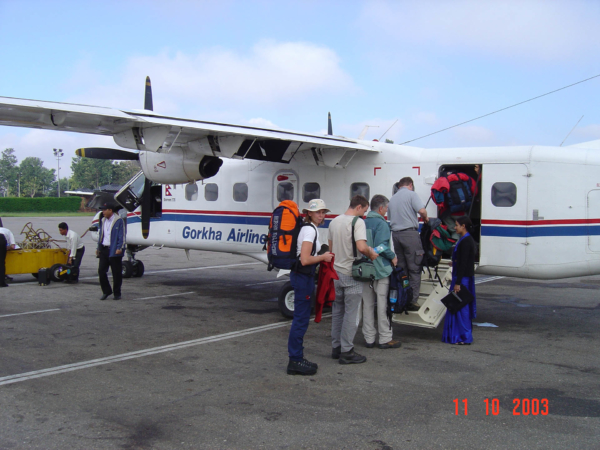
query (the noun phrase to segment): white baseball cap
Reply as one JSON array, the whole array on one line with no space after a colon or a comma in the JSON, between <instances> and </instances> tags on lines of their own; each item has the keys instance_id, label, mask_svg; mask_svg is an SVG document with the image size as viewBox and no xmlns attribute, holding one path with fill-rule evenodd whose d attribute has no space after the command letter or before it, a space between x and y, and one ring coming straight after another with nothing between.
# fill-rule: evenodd
<instances>
[{"instance_id":1,"label":"white baseball cap","mask_svg":"<svg viewBox=\"0 0 600 450\"><path fill-rule=\"evenodd\" d=\"M327 212L331 211L326 207L326 206L325 202L321 199L314 199L309 202L307 209L302 209L304 213L308 211L313 211L313 212L317 211L324 210Z\"/></svg>"}]
</instances>

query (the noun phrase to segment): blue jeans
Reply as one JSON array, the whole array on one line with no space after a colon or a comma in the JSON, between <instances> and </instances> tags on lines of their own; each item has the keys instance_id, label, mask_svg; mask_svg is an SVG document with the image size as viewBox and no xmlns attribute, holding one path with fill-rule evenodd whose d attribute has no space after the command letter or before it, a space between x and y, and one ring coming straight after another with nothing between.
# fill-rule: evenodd
<instances>
[{"instance_id":1,"label":"blue jeans","mask_svg":"<svg viewBox=\"0 0 600 450\"><path fill-rule=\"evenodd\" d=\"M288 341L288 349L290 361L301 361L303 358L303 339L309 324L311 309L311 297L314 291L315 284L314 277L314 268L312 274L308 275L299 273L292 271L290 275L291 284L294 289L294 315Z\"/></svg>"}]
</instances>

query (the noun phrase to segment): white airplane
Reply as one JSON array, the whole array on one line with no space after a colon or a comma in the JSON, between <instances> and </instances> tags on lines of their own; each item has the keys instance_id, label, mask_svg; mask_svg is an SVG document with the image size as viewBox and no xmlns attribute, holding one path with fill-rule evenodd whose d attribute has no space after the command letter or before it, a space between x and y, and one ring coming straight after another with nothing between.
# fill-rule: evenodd
<instances>
[{"instance_id":1,"label":"white airplane","mask_svg":"<svg viewBox=\"0 0 600 450\"><path fill-rule=\"evenodd\" d=\"M136 267L135 252L150 245L193 250L204 250L245 255L267 262L264 248L271 211L283 200L292 199L303 209L312 198L323 198L331 210L330 219L345 211L352 196L360 193L369 199L375 194L392 195L394 184L405 175L413 178L416 192L425 201L430 195L430 188L442 170L450 168L474 176L474 164L483 166L477 207L472 213L479 249L478 274L541 279L561 278L600 274L600 140L565 147L535 146L452 148L428 149L333 136L330 122L327 136L169 117L153 112L150 83L147 78L145 110L126 110L0 97L0 125L86 133L112 136L117 145L137 152L112 149L83 148L76 152L81 156L109 159L138 159L143 172L134 177L115 198L129 210L127 241ZM294 308L287 285L280 296L282 310L287 316ZM431 201L427 206L429 217L437 217L437 208ZM142 264L136 273L144 273Z\"/></svg>"}]
</instances>

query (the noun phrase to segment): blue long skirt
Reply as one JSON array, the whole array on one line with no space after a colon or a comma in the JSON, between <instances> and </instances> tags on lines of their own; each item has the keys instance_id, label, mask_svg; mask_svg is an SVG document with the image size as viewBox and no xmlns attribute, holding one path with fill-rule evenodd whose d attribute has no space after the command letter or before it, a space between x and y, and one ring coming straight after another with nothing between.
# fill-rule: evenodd
<instances>
[{"instance_id":1,"label":"blue long skirt","mask_svg":"<svg viewBox=\"0 0 600 450\"><path fill-rule=\"evenodd\" d=\"M462 285L467 288L474 298L472 303L464 307L454 315L447 310L445 318L442 342L453 344L461 342L468 343L473 343L472 328L472 319L476 317L475 280L473 276L469 277L463 277L461 281ZM456 281L454 275L452 281L450 291L454 288Z\"/></svg>"}]
</instances>

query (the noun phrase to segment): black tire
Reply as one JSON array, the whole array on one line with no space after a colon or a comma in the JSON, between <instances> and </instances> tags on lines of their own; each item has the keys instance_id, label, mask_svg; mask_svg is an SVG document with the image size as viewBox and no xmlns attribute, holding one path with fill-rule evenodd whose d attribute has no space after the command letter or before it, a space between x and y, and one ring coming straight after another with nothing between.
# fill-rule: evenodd
<instances>
[{"instance_id":1,"label":"black tire","mask_svg":"<svg viewBox=\"0 0 600 450\"><path fill-rule=\"evenodd\" d=\"M123 278L128 278L132 277L133 273L133 266L131 262L129 261L123 261L122 264L122 274Z\"/></svg>"},{"instance_id":2,"label":"black tire","mask_svg":"<svg viewBox=\"0 0 600 450\"><path fill-rule=\"evenodd\" d=\"M289 280L282 288L279 294L278 301L278 305L281 312L283 316L290 319L293 318L294 312L294 290Z\"/></svg>"},{"instance_id":3,"label":"black tire","mask_svg":"<svg viewBox=\"0 0 600 450\"><path fill-rule=\"evenodd\" d=\"M145 270L144 265L142 261L136 260L133 264L133 277L142 277L143 275Z\"/></svg>"},{"instance_id":4,"label":"black tire","mask_svg":"<svg viewBox=\"0 0 600 450\"><path fill-rule=\"evenodd\" d=\"M61 282L65 280L66 278L66 274L61 276L60 274L64 269L64 265L60 264L54 264L50 269L50 279L55 282Z\"/></svg>"}]
</instances>

